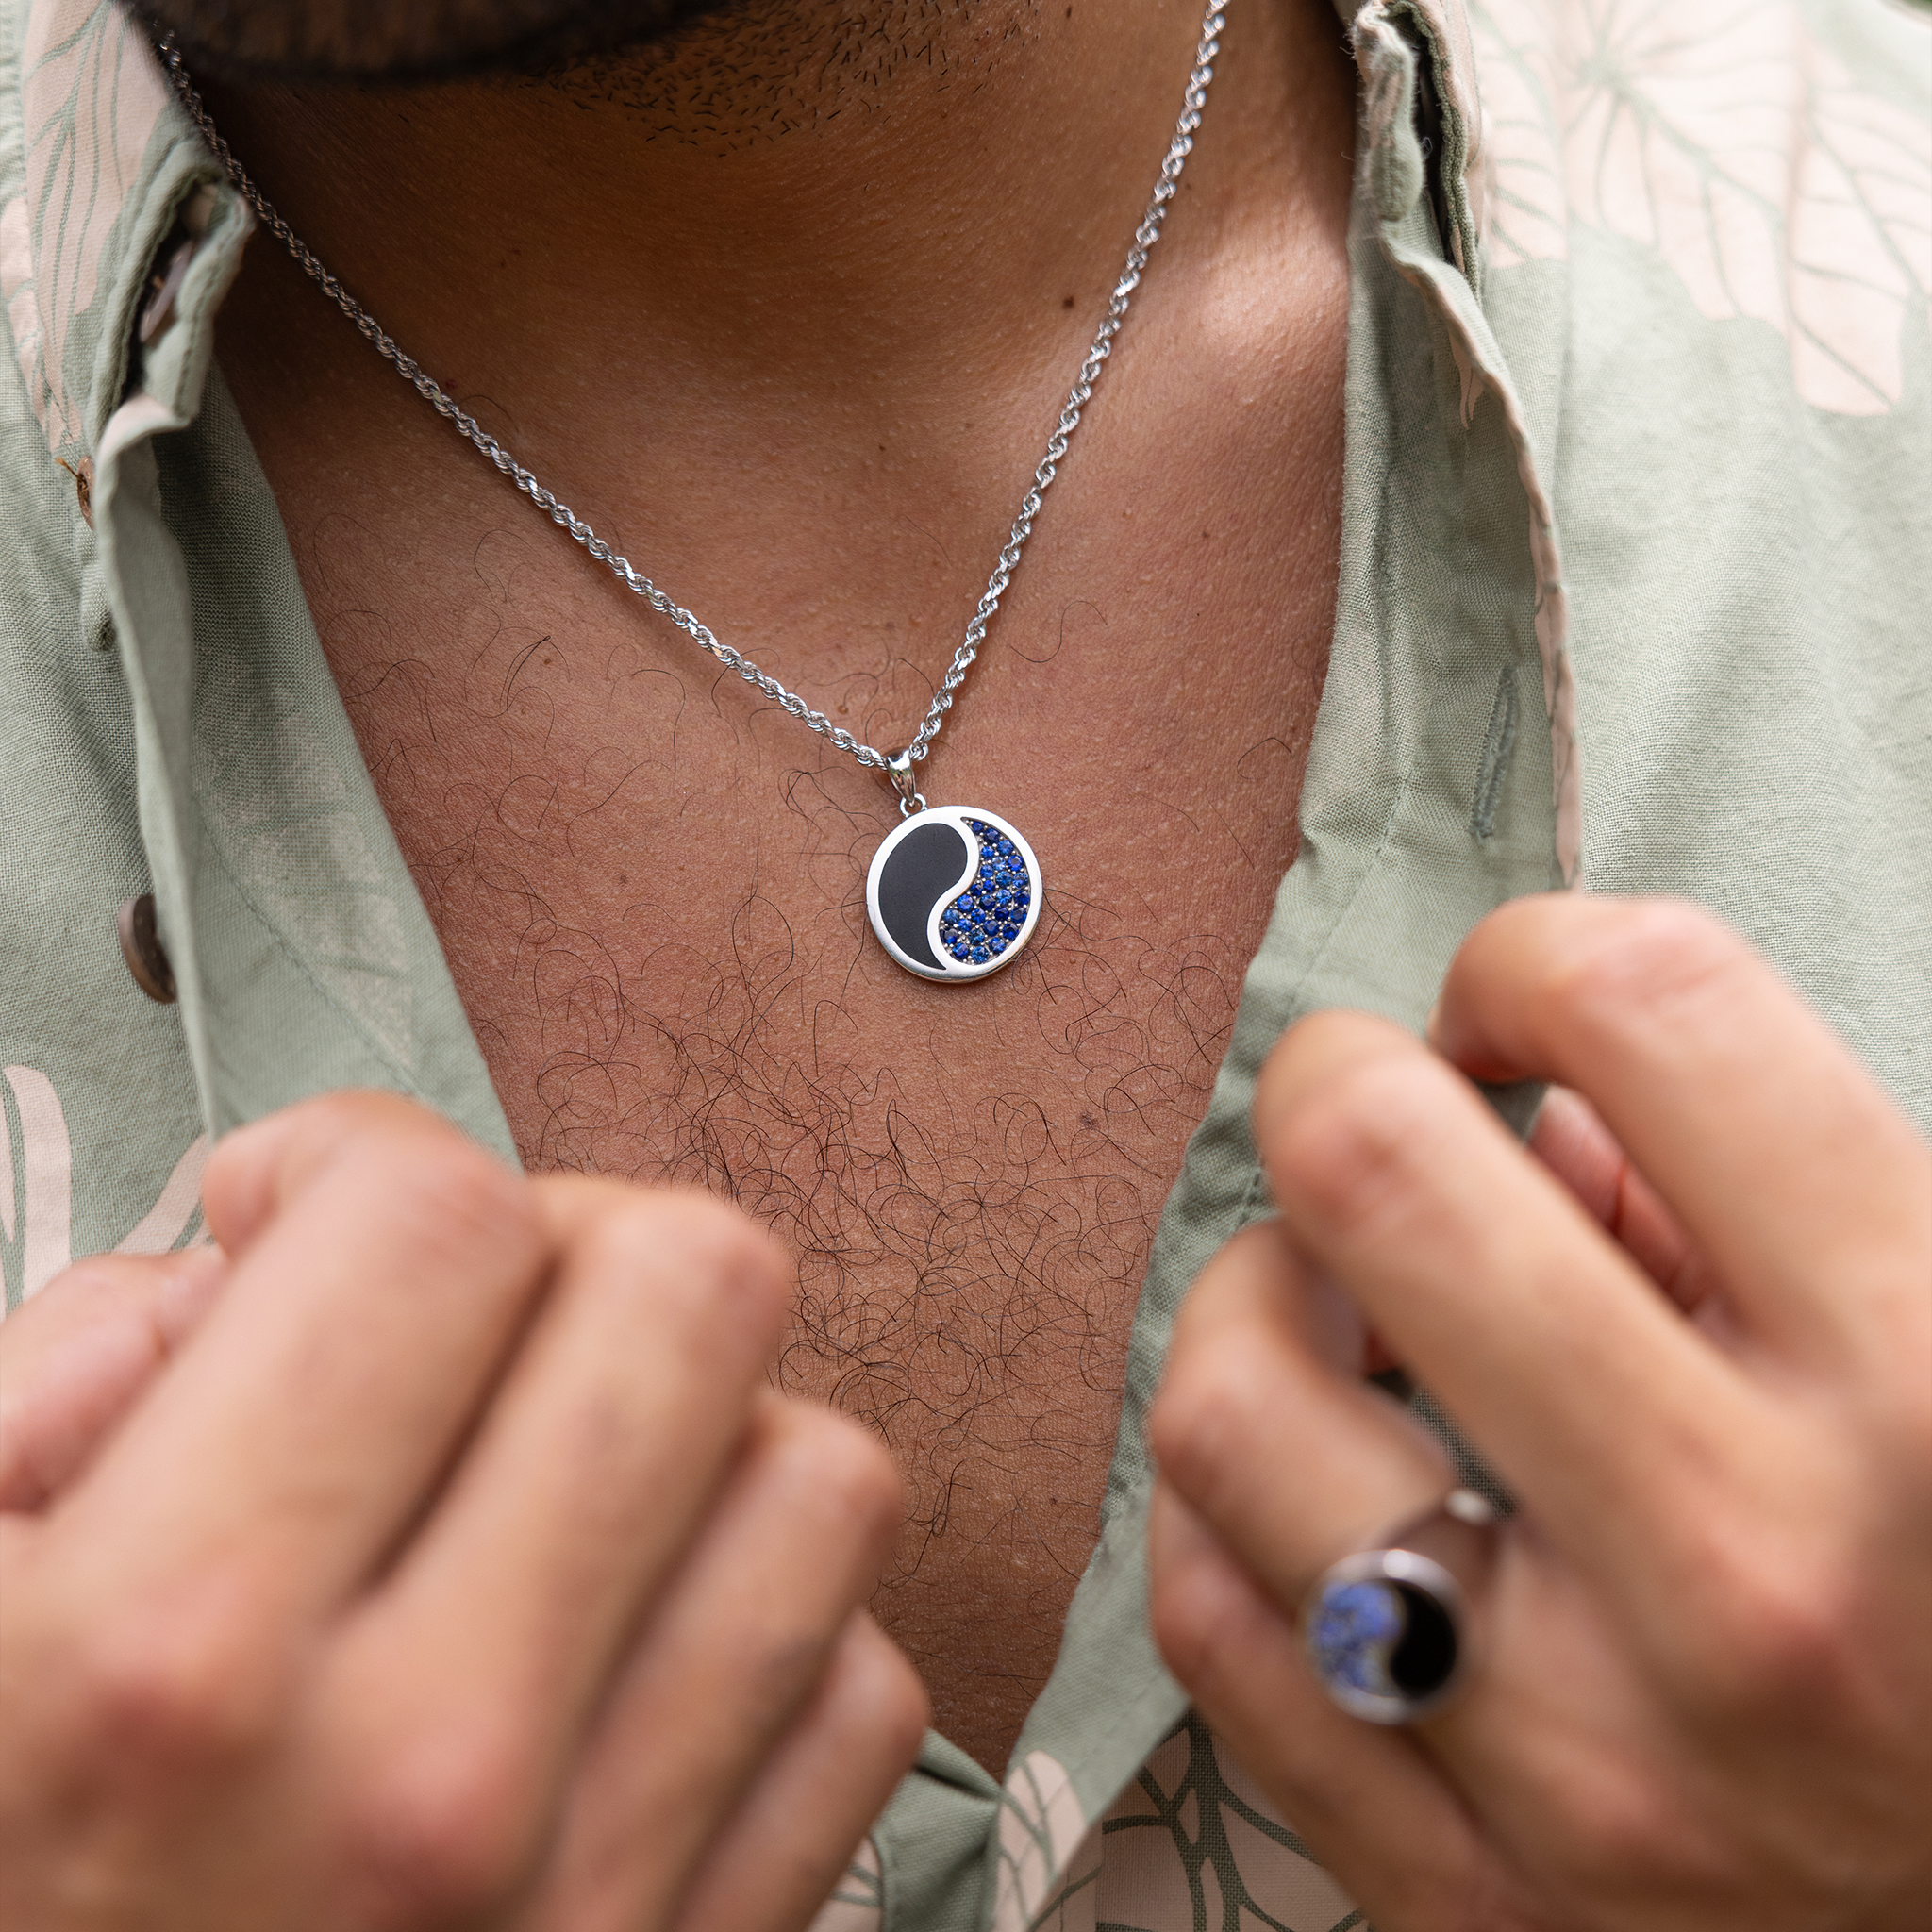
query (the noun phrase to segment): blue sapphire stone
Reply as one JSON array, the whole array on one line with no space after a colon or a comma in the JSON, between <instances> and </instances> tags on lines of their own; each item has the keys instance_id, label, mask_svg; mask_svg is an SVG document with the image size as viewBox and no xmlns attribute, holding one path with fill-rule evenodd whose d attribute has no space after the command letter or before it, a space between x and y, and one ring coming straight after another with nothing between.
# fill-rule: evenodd
<instances>
[{"instance_id":1,"label":"blue sapphire stone","mask_svg":"<svg viewBox=\"0 0 1932 1932\"><path fill-rule=\"evenodd\" d=\"M1394 1688L1388 1670L1390 1652L1403 1633L1407 1619L1394 1588L1380 1581L1364 1581L1332 1586L1324 1591L1309 1625L1309 1644L1317 1669L1324 1677L1372 1694L1392 1695Z\"/></svg>"},{"instance_id":2,"label":"blue sapphire stone","mask_svg":"<svg viewBox=\"0 0 1932 1932\"><path fill-rule=\"evenodd\" d=\"M969 818L964 822L979 841L975 866L963 890L940 914L940 943L942 951L960 963L987 964L1015 946L1028 916L1034 876L1012 839L983 820Z\"/></svg>"}]
</instances>

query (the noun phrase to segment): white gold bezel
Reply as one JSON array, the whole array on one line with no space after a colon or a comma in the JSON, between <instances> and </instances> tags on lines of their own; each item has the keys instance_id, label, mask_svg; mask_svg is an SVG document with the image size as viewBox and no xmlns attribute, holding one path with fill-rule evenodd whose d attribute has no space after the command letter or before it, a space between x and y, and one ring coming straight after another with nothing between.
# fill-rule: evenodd
<instances>
[{"instance_id":1,"label":"white gold bezel","mask_svg":"<svg viewBox=\"0 0 1932 1932\"><path fill-rule=\"evenodd\" d=\"M960 985L986 978L1008 966L1029 942L1038 923L1043 901L1043 881L1036 854L1020 831L999 814L978 807L952 806L928 808L907 817L882 841L872 860L867 878L867 910L874 932L886 952L904 969L926 980ZM1009 840L1024 863L1029 881L1029 904L1018 934L1002 954L982 963L955 961L941 944L940 923L944 911L961 895L976 873L979 861L978 841L970 826L973 820L991 826ZM908 956L893 939L881 913L878 886L889 857L915 828L938 821L955 824L968 845L969 864L958 879L938 896L926 913L926 941L934 958L941 962L939 971Z\"/></svg>"}]
</instances>

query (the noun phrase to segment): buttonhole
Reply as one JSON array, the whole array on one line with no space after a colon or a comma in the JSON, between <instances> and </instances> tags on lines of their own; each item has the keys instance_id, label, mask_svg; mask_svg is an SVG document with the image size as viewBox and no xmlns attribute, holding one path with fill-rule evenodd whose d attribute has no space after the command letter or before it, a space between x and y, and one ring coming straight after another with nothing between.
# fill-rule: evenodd
<instances>
[{"instance_id":1,"label":"buttonhole","mask_svg":"<svg viewBox=\"0 0 1932 1932\"><path fill-rule=\"evenodd\" d=\"M1517 734L1520 705L1514 665L1505 665L1499 678L1472 803L1470 831L1477 842L1487 842L1493 833L1498 808Z\"/></svg>"}]
</instances>

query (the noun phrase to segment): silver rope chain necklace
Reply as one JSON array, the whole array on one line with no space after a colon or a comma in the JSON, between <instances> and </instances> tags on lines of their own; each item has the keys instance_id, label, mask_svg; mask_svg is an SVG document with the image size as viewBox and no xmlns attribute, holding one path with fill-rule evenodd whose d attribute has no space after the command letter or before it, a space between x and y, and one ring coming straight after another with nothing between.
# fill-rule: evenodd
<instances>
[{"instance_id":1,"label":"silver rope chain necklace","mask_svg":"<svg viewBox=\"0 0 1932 1932\"><path fill-rule=\"evenodd\" d=\"M222 138L200 98L171 33L157 47L176 96L257 217L406 382L561 530L716 660L861 766L880 773L897 794L903 820L879 845L868 870L867 907L874 932L899 965L927 980L957 984L981 979L1010 962L1035 933L1043 900L1043 877L1031 845L1008 820L980 807L929 807L915 786L913 767L926 758L974 661L1127 312L1198 131L1224 23L1225 0L1208 0L1175 129L1122 271L980 600L918 730L903 751L891 755L859 741L729 645L608 544L453 399L342 286L275 211Z\"/></svg>"}]
</instances>

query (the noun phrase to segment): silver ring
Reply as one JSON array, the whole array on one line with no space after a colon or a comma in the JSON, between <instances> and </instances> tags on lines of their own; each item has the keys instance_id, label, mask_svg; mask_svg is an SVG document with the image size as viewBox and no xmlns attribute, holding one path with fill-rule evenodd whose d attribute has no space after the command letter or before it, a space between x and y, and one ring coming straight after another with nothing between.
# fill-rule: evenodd
<instances>
[{"instance_id":1,"label":"silver ring","mask_svg":"<svg viewBox=\"0 0 1932 1932\"><path fill-rule=\"evenodd\" d=\"M1316 1676L1332 1700L1352 1716L1381 1724L1406 1724L1441 1708L1467 1683L1476 1607L1495 1559L1497 1512L1484 1497L1459 1487L1420 1516L1389 1532L1379 1545L1347 1555L1325 1570L1304 1597L1299 1619L1301 1638Z\"/></svg>"}]
</instances>

